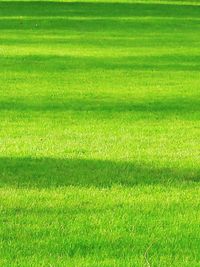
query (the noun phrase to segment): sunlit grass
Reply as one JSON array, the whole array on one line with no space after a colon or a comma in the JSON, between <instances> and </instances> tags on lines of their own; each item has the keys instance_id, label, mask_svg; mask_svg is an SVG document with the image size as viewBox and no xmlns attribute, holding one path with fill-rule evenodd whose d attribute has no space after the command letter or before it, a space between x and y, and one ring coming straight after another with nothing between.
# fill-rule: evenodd
<instances>
[{"instance_id":1,"label":"sunlit grass","mask_svg":"<svg viewBox=\"0 0 200 267\"><path fill-rule=\"evenodd\" d=\"M195 1L172 1L144 1L139 4L132 0L119 3L92 1L79 3L19 2L0 2L0 144L1 250L0 265L7 266L164 266L198 267L200 263L199 252L200 242L199 238L200 226L199 206L200 150L199 136L200 132L200 93L199 89L200 53L200 9Z\"/></svg>"}]
</instances>

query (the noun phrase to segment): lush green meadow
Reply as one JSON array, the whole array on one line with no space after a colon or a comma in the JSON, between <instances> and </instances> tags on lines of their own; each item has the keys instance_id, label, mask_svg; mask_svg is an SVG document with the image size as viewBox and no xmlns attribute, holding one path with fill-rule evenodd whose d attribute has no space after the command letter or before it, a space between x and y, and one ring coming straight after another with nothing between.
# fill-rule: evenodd
<instances>
[{"instance_id":1,"label":"lush green meadow","mask_svg":"<svg viewBox=\"0 0 200 267\"><path fill-rule=\"evenodd\" d=\"M180 1L151 0L135 1L100 1L45 2L0 1L0 213L0 266L13 267L41 266L104 267L153 267L200 267L200 189L199 185L200 177L200 6L197 1L188 0Z\"/></svg>"}]
</instances>

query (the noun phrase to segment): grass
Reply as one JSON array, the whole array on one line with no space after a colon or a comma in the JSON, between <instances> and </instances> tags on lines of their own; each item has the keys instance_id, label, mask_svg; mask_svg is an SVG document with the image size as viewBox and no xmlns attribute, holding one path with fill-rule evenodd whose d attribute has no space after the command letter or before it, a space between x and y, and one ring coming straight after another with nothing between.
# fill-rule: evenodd
<instances>
[{"instance_id":1,"label":"grass","mask_svg":"<svg viewBox=\"0 0 200 267\"><path fill-rule=\"evenodd\" d=\"M197 1L152 1L124 1L99 3L102 1L69 3L61 2L22 2L10 1L0 2L0 175L0 204L1 214L0 241L1 247L0 266L85 266L99 266L194 267L200 266L200 218L199 211L200 145L199 141L200 127L200 75L200 8Z\"/></svg>"}]
</instances>

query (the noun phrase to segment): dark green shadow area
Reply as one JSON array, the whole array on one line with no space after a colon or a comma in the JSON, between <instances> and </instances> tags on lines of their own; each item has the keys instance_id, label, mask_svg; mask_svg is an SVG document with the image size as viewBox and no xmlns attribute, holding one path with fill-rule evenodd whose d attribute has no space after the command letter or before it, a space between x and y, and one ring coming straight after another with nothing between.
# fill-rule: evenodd
<instances>
[{"instance_id":1,"label":"dark green shadow area","mask_svg":"<svg viewBox=\"0 0 200 267\"><path fill-rule=\"evenodd\" d=\"M135 163L121 162L117 162L102 160L69 159L41 158L33 158L29 157L25 158L10 158L2 157L0 160L0 182L1 186L17 187L22 188L45 188L54 187L73 186L90 187L90 186L102 188L110 187L116 185L128 186L147 185L155 185L159 184L164 185L180 185L186 183L196 183L200 181L200 169L191 169L167 168L157 167L150 165Z\"/></svg>"},{"instance_id":2,"label":"dark green shadow area","mask_svg":"<svg viewBox=\"0 0 200 267\"><path fill-rule=\"evenodd\" d=\"M3 112L13 111L14 112L24 112L26 113L33 112L90 112L96 114L105 114L123 113L130 112L134 114L140 118L140 116L143 118L153 118L153 117L161 119L168 118L171 116L175 116L188 119L199 120L200 118L200 97L193 98L187 97L182 98L178 97L171 98L169 99L165 98L161 99L153 99L141 102L137 100L123 99L125 100L116 100L107 98L103 99L99 99L94 96L89 99L84 98L80 99L76 99L72 98L66 99L61 98L59 99L42 99L38 98L31 101L25 98L24 100L16 99L9 99L0 101L0 111Z\"/></svg>"},{"instance_id":3,"label":"dark green shadow area","mask_svg":"<svg viewBox=\"0 0 200 267\"><path fill-rule=\"evenodd\" d=\"M147 17L151 16L168 17L194 17L199 18L200 10L200 6L188 5L163 4L149 3L105 3L91 3L87 2L83 3L78 2L74 3L54 2L48 2L32 1L34 2L12 1L7 2L2 0L0 3L0 16L42 16L55 16L64 16L68 17L70 16L93 17L99 16L104 17L121 17L125 16L130 17Z\"/></svg>"},{"instance_id":4,"label":"dark green shadow area","mask_svg":"<svg viewBox=\"0 0 200 267\"><path fill-rule=\"evenodd\" d=\"M172 19L160 18L152 17L146 20L139 16L137 20L132 20L116 18L100 18L102 19L92 18L85 19L81 18L55 18L38 18L32 17L34 18L27 18L23 19L17 18L8 19L10 18L1 19L0 24L0 30L29 30L40 33L42 31L58 31L60 30L68 32L82 33L93 33L122 35L124 34L128 35L137 34L149 34L149 30L150 31L155 34L174 34L182 32L187 33L194 33L199 31L200 21L193 18L187 20L185 19Z\"/></svg>"},{"instance_id":5,"label":"dark green shadow area","mask_svg":"<svg viewBox=\"0 0 200 267\"><path fill-rule=\"evenodd\" d=\"M0 29L8 30L9 29L21 30L25 29L36 30L72 30L78 32L117 32L134 33L145 32L166 32L171 33L172 31L176 32L180 30L192 31L193 32L199 29L200 6L180 5L147 4L109 3L70 3L36 2L0 2ZM125 19L137 18L140 20L128 21ZM148 22L142 19L149 17ZM166 21L167 18L171 20Z\"/></svg>"},{"instance_id":6,"label":"dark green shadow area","mask_svg":"<svg viewBox=\"0 0 200 267\"><path fill-rule=\"evenodd\" d=\"M1 68L4 71L29 72L33 71L42 72L58 73L82 70L86 71L105 70L137 71L161 71L165 72L174 71L200 71L200 55L192 55L170 54L168 55L163 55L159 56L155 55L137 56L125 56L111 57L81 56L67 56L45 55L17 56L1 57Z\"/></svg>"}]
</instances>

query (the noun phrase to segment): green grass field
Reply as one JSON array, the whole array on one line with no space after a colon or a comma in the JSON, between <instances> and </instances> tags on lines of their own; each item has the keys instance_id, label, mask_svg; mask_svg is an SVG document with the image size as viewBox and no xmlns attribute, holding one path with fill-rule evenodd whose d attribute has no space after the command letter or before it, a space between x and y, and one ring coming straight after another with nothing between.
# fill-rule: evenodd
<instances>
[{"instance_id":1,"label":"green grass field","mask_svg":"<svg viewBox=\"0 0 200 267\"><path fill-rule=\"evenodd\" d=\"M91 1L44 2L0 1L0 212L0 266L13 267L46 266L65 267L200 267L200 103L200 1L190 0L174 0L112 1Z\"/></svg>"}]
</instances>

